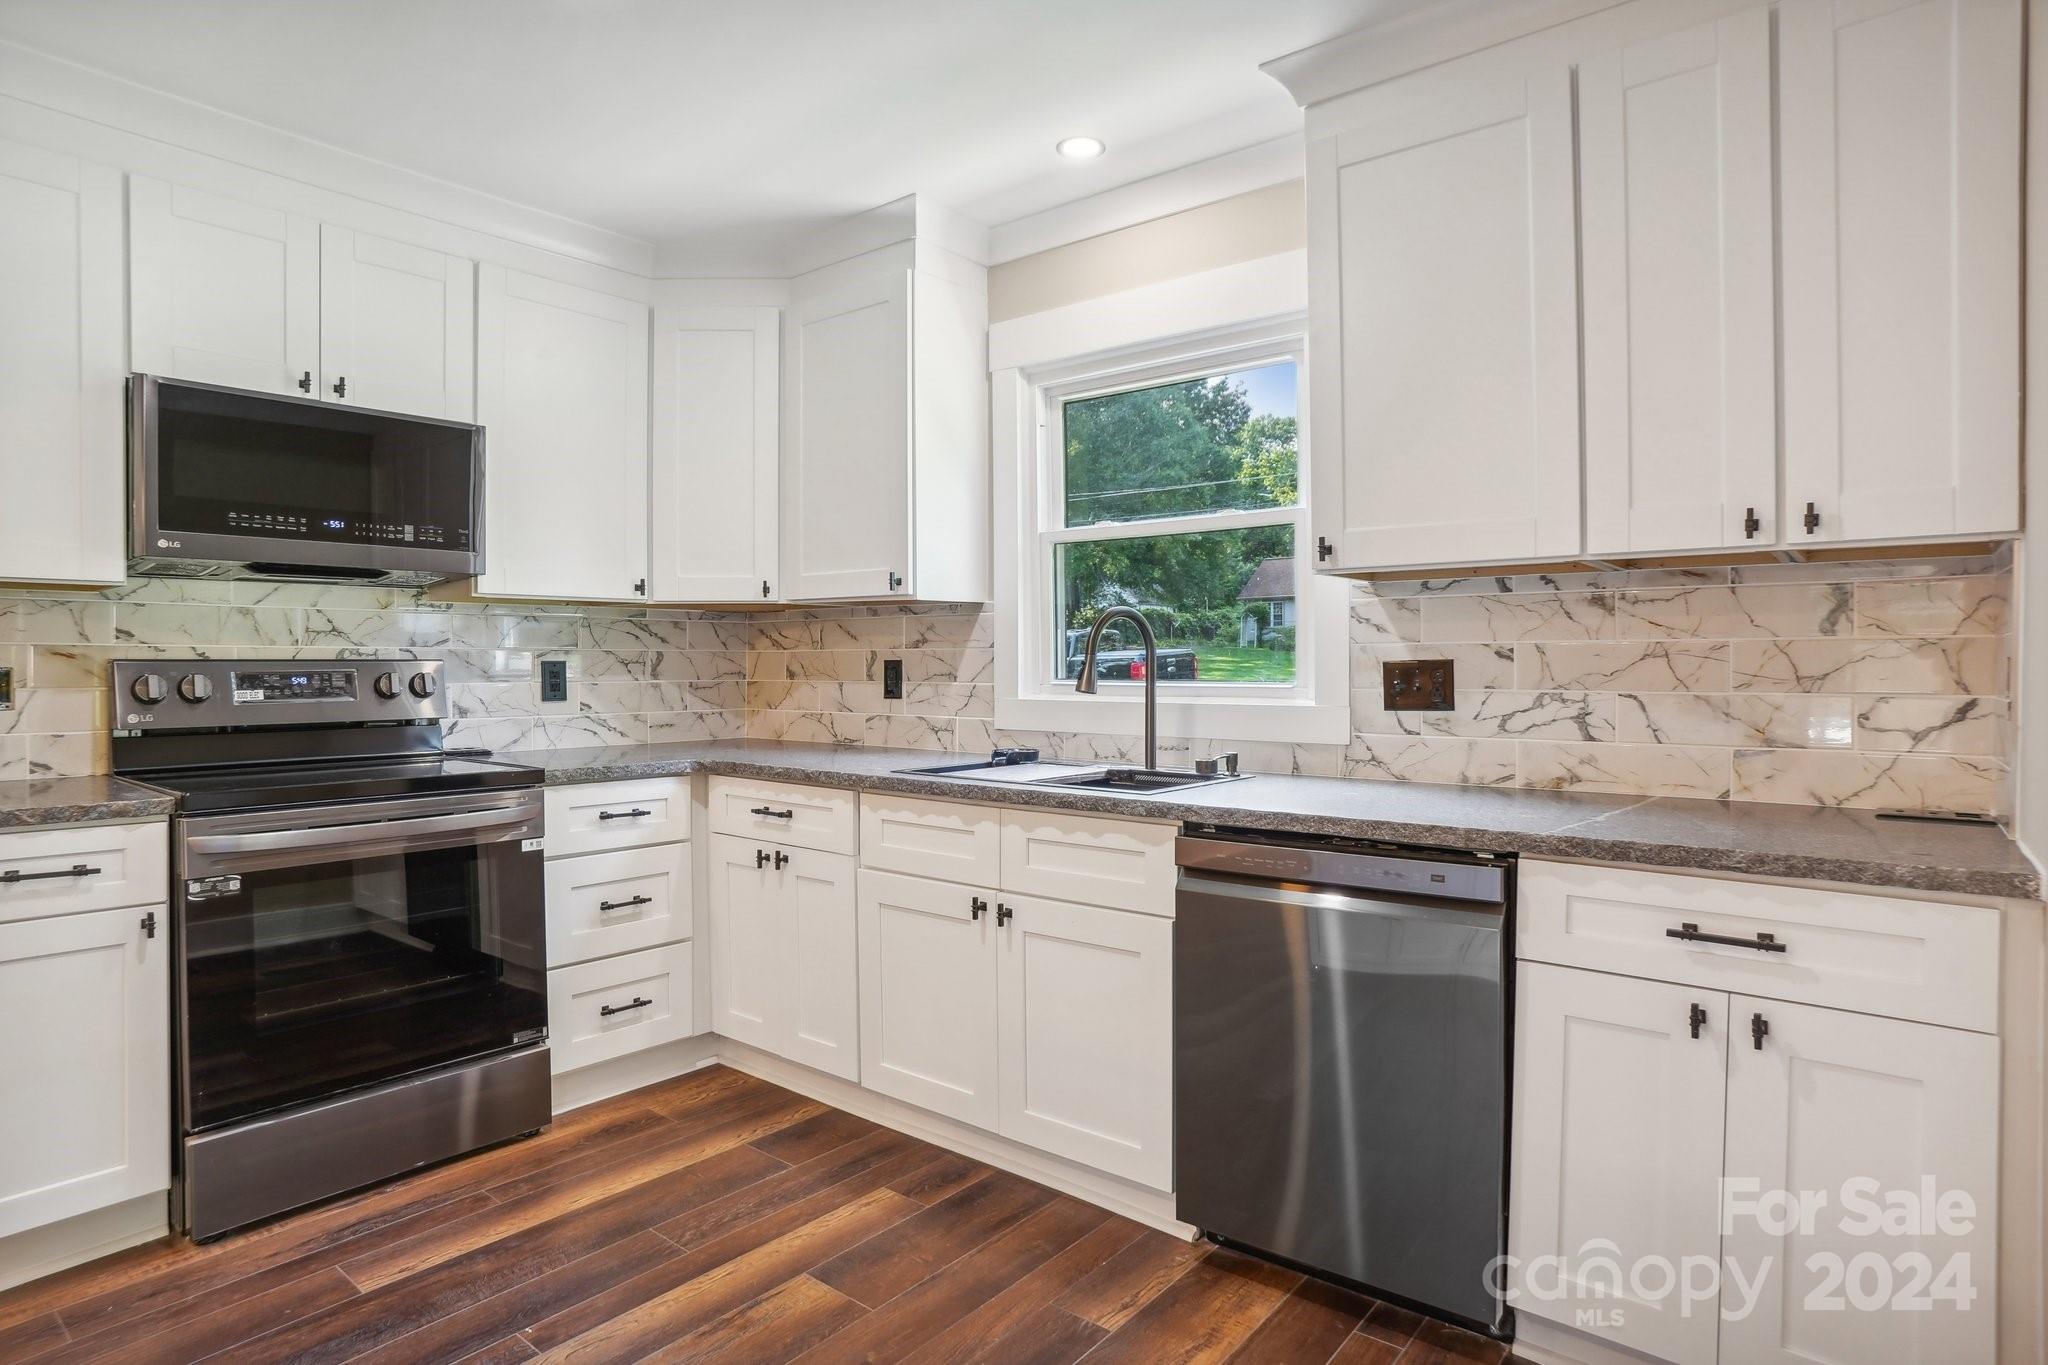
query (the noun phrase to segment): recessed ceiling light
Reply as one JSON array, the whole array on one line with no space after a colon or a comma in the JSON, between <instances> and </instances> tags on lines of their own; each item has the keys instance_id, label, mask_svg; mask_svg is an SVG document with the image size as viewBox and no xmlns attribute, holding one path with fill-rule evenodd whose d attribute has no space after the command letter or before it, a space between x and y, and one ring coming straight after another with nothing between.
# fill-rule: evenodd
<instances>
[{"instance_id":1,"label":"recessed ceiling light","mask_svg":"<svg viewBox=\"0 0 2048 1365\"><path fill-rule=\"evenodd\" d=\"M1106 146L1100 139L1088 136L1076 136L1063 139L1056 144L1056 151L1064 157L1077 160L1093 159L1103 154Z\"/></svg>"}]
</instances>

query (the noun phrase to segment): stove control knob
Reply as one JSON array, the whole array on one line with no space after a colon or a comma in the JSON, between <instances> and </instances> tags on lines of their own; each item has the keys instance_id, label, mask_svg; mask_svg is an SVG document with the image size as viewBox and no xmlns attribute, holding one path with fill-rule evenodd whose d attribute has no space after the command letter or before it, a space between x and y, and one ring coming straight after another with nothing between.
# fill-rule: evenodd
<instances>
[{"instance_id":1,"label":"stove control knob","mask_svg":"<svg viewBox=\"0 0 2048 1365\"><path fill-rule=\"evenodd\" d=\"M184 701L194 704L202 703L210 699L214 693L214 686L210 678L196 674L190 674L182 678L178 687L179 694Z\"/></svg>"},{"instance_id":2,"label":"stove control knob","mask_svg":"<svg viewBox=\"0 0 2048 1365\"><path fill-rule=\"evenodd\" d=\"M168 695L168 684L163 676L151 673L138 676L133 682L130 689L135 701L145 705L155 705L164 701Z\"/></svg>"},{"instance_id":3,"label":"stove control knob","mask_svg":"<svg viewBox=\"0 0 2048 1365\"><path fill-rule=\"evenodd\" d=\"M374 684L374 689L379 697L387 700L396 698L399 694L400 686L398 675L394 672L385 672L378 676Z\"/></svg>"},{"instance_id":4,"label":"stove control knob","mask_svg":"<svg viewBox=\"0 0 2048 1365\"><path fill-rule=\"evenodd\" d=\"M438 679L431 673L422 672L414 675L410 680L409 687L414 696L421 699L431 698L438 690Z\"/></svg>"}]
</instances>

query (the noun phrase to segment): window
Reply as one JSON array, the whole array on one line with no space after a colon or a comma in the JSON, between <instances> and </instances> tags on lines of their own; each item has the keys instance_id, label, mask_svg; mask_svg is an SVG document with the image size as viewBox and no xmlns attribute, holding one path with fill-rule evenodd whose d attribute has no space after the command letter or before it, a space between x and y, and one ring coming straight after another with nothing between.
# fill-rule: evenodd
<instances>
[{"instance_id":1,"label":"window","mask_svg":"<svg viewBox=\"0 0 2048 1365\"><path fill-rule=\"evenodd\" d=\"M997 724L1011 730L1127 732L1146 667L1139 630L1128 620L1112 619L1100 640L1094 697L1075 692L1087 635L1103 612L1122 606L1142 615L1157 638L1161 730L1166 736L1341 743L1346 730L1344 584L1313 575L1306 499L1305 364L1299 321L1253 326L1031 371L997 371L998 396L1014 395L1015 440L1000 463L1016 503L996 507L1014 572L1013 609L999 577Z\"/></svg>"},{"instance_id":2,"label":"window","mask_svg":"<svg viewBox=\"0 0 2048 1365\"><path fill-rule=\"evenodd\" d=\"M1226 682L1291 686L1296 676L1296 636L1285 615L1297 593L1296 544L1299 533L1297 363L1290 357L1272 363L1113 390L1058 397L1057 461L1063 525L1049 533L1054 676L1064 681L1078 677L1085 635L1101 613L1112 606L1132 607L1148 620L1159 643L1160 683ZM1098 678L1143 680L1145 666L1136 630L1125 622L1106 635L1096 663Z\"/></svg>"}]
</instances>

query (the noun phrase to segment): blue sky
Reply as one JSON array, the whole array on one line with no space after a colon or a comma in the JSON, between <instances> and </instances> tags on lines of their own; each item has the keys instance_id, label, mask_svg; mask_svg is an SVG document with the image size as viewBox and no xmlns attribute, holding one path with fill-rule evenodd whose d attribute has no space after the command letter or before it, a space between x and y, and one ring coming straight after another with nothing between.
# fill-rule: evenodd
<instances>
[{"instance_id":1,"label":"blue sky","mask_svg":"<svg viewBox=\"0 0 2048 1365\"><path fill-rule=\"evenodd\" d=\"M1297 415L1296 371L1292 361L1234 373L1229 377L1243 384L1255 415L1274 415L1292 417Z\"/></svg>"}]
</instances>

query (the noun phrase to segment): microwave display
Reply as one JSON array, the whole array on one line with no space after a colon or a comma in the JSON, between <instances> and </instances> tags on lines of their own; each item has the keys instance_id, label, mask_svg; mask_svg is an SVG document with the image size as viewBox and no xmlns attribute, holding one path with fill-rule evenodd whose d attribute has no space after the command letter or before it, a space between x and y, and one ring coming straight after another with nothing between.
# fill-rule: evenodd
<instances>
[{"instance_id":1,"label":"microwave display","mask_svg":"<svg viewBox=\"0 0 2048 1365\"><path fill-rule=\"evenodd\" d=\"M297 543L468 552L474 548L472 524L478 463L475 427L394 417L380 412L158 382L155 421L156 526L159 531L204 536L250 537Z\"/></svg>"}]
</instances>

